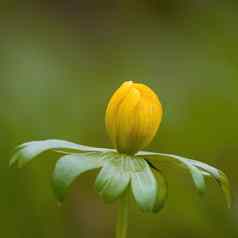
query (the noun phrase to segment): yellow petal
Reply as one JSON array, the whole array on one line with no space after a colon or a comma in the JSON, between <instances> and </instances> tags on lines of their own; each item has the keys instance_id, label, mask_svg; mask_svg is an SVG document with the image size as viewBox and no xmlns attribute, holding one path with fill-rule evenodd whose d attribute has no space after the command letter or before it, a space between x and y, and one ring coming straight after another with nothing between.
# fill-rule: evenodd
<instances>
[{"instance_id":1,"label":"yellow petal","mask_svg":"<svg viewBox=\"0 0 238 238\"><path fill-rule=\"evenodd\" d=\"M118 90L116 90L116 91L111 98L107 107L106 112L105 123L107 131L114 146L116 146L116 123L115 125L116 119L116 115L120 104L125 97L132 86L133 82L131 81L126 81L128 82L124 82Z\"/></svg>"},{"instance_id":2,"label":"yellow petal","mask_svg":"<svg viewBox=\"0 0 238 238\"><path fill-rule=\"evenodd\" d=\"M131 134L133 130L134 124L134 120L135 120L134 116L136 112L135 109L140 99L140 93L137 89L133 88L131 88L128 94L122 102L119 107L119 109L116 120L116 135L117 133L116 139L116 143L117 147L120 152L128 152L131 142Z\"/></svg>"}]
</instances>

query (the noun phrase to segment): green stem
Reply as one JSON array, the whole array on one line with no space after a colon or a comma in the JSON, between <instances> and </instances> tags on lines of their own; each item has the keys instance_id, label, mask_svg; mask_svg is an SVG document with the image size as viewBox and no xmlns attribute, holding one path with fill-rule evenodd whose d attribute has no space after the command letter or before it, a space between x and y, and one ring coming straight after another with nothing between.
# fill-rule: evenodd
<instances>
[{"instance_id":1,"label":"green stem","mask_svg":"<svg viewBox=\"0 0 238 238\"><path fill-rule=\"evenodd\" d=\"M127 234L128 220L128 206L129 194L127 190L124 195L121 198L119 202L120 202L118 210L117 224L116 227L116 238L126 238Z\"/></svg>"}]
</instances>

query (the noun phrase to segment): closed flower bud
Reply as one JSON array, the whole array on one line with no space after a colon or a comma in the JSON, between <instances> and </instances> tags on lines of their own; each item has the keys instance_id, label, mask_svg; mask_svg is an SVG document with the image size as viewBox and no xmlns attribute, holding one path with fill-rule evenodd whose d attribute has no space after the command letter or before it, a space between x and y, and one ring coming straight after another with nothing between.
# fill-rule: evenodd
<instances>
[{"instance_id":1,"label":"closed flower bud","mask_svg":"<svg viewBox=\"0 0 238 238\"><path fill-rule=\"evenodd\" d=\"M158 129L161 121L162 115L162 107L158 97L150 88L143 84L133 83L131 80L122 84L120 88L114 93L110 100L106 110L106 114L105 118L106 128L110 138L114 146L119 152L129 154L134 154L145 147L150 144Z\"/></svg>"}]
</instances>

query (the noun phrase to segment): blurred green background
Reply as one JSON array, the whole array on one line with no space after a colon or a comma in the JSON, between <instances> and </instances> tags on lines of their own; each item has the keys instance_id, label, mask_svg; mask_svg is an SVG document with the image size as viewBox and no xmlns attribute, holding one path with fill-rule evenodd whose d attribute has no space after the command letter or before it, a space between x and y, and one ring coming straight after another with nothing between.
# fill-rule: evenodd
<instances>
[{"instance_id":1,"label":"blurred green background","mask_svg":"<svg viewBox=\"0 0 238 238\"><path fill-rule=\"evenodd\" d=\"M0 1L0 150L1 154L0 167L0 212L0 236L9 238L92 237L113 237L115 224L116 204L107 206L98 197L93 187L95 172L89 173L79 178L70 191L62 207L58 206L51 189L51 173L56 159L54 155L43 156L22 170L9 169L8 162L16 145L25 141L52 138L64 139L92 146L111 147L104 128L104 113L107 102L113 91L125 80L132 80L148 84L159 94L165 110L163 122L156 138L148 149L179 154L209 163L223 170L228 176L231 182L233 197L233 209L227 209L223 195L214 181L208 180L207 192L202 198L198 196L188 173L178 168L163 168L169 184L169 197L165 208L158 215L142 214L132 200L130 208L129 237L193 238L226 237L238 237L238 176L237 172L238 136L238 30L238 6L237 1L166 0L162 1L72 1L9 1Z\"/></svg>"}]
</instances>

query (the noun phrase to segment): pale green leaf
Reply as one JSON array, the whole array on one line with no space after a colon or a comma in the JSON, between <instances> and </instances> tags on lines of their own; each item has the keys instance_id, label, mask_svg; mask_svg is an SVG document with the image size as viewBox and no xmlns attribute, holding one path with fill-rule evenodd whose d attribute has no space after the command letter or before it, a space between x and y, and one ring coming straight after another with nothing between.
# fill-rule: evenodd
<instances>
[{"instance_id":1,"label":"pale green leaf","mask_svg":"<svg viewBox=\"0 0 238 238\"><path fill-rule=\"evenodd\" d=\"M168 188L167 183L163 175L159 170L154 170L153 168L152 172L153 171L156 178L158 184L157 201L156 203L153 211L156 212L160 211L164 206L167 199L168 192Z\"/></svg>"},{"instance_id":2,"label":"pale green leaf","mask_svg":"<svg viewBox=\"0 0 238 238\"><path fill-rule=\"evenodd\" d=\"M168 161L173 161L178 162L184 166L189 170L192 177L195 185L198 190L200 193L204 193L205 189L206 186L204 177L204 173L201 171L195 166L189 162L189 160L180 156L175 155L171 154L160 153L146 152L145 151L138 153L137 157L145 157L150 161L155 162L162 157L169 158Z\"/></svg>"},{"instance_id":3,"label":"pale green leaf","mask_svg":"<svg viewBox=\"0 0 238 238\"><path fill-rule=\"evenodd\" d=\"M21 145L16 148L16 151L12 158L10 162L10 166L16 163L18 164L18 167L22 167L32 160L34 158L41 154L50 150L55 150L67 153L68 152L82 152L97 151L101 151L103 152L108 151L112 151L111 149L107 149L101 148L91 147L78 144L62 140L50 139L51 140L34 141L25 143Z\"/></svg>"},{"instance_id":4,"label":"pale green leaf","mask_svg":"<svg viewBox=\"0 0 238 238\"><path fill-rule=\"evenodd\" d=\"M128 162L130 163L131 171L131 179L132 191L135 199L137 203L142 210L146 212L156 212L159 208L160 207L158 203L159 199L158 198L158 191L159 193L157 181L147 162L143 159L132 159Z\"/></svg>"},{"instance_id":5,"label":"pale green leaf","mask_svg":"<svg viewBox=\"0 0 238 238\"><path fill-rule=\"evenodd\" d=\"M190 159L189 162L195 166L201 169L206 173L210 174L213 178L214 177L217 182L221 187L225 195L226 201L229 208L231 207L231 199L230 186L229 181L227 177L222 171L211 166L205 163L199 161L193 160Z\"/></svg>"},{"instance_id":6,"label":"pale green leaf","mask_svg":"<svg viewBox=\"0 0 238 238\"><path fill-rule=\"evenodd\" d=\"M103 167L97 177L96 180L95 184L96 190L106 203L107 202L111 202L118 198L126 189L128 185L130 180L130 176L126 169L125 168L126 159L124 155L120 155L112 157L113 156L104 163Z\"/></svg>"},{"instance_id":7,"label":"pale green leaf","mask_svg":"<svg viewBox=\"0 0 238 238\"><path fill-rule=\"evenodd\" d=\"M56 164L53 175L53 179L52 183L54 191L58 200L61 201L64 199L65 194L69 187L76 178L81 174L87 171L99 168L103 165L104 160L108 157L108 153L100 152L87 152L85 153L81 153L66 155L59 159Z\"/></svg>"}]
</instances>

